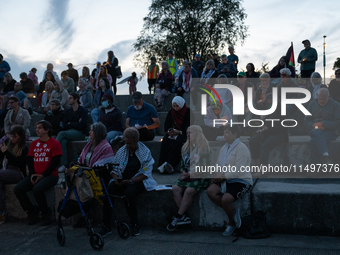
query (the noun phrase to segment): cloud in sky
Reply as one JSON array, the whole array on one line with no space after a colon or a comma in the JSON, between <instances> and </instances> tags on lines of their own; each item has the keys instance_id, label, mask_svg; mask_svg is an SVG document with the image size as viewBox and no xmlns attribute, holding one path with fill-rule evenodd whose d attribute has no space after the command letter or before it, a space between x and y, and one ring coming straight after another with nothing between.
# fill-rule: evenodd
<instances>
[{"instance_id":1,"label":"cloud in sky","mask_svg":"<svg viewBox=\"0 0 340 255\"><path fill-rule=\"evenodd\" d=\"M104 0L97 2L89 0L77 0L53 1L33 0L29 1L19 0L2 2L2 10L9 10L2 13L3 26L1 30L2 34L0 38L0 51L11 65L14 77L18 77L20 72L29 70L33 67L38 68L38 77L42 77L46 64L58 60L65 62L71 62L77 65L85 63L94 63L98 60L103 61L107 59L107 51L112 49L119 60L124 75L128 76L135 70L138 75L142 72L133 66L133 59L132 44L138 36L143 25L143 19L147 14L151 0L133 0L123 4L120 0ZM249 27L249 36L243 45L239 44L235 45L236 53L240 58L239 68L245 69L246 63L253 62L257 68L263 63L269 62L269 67L273 68L277 63L279 58L285 54L291 42L293 42L296 60L299 53L303 48L301 41L307 38L311 40L312 46L318 51L319 57L316 70L323 74L322 58L323 44L323 35L326 34L327 76L333 75L332 66L340 51L340 36L337 32L337 11L340 6L340 2L328 0L321 2L315 0L305 1L285 0L264 0L260 1L244 0L242 4L248 16L245 22ZM137 88L147 92L147 84L145 78L142 82L138 83ZM63 65L55 65L55 69L58 73L67 68ZM117 91L127 92L127 85L122 85Z\"/></svg>"}]
</instances>

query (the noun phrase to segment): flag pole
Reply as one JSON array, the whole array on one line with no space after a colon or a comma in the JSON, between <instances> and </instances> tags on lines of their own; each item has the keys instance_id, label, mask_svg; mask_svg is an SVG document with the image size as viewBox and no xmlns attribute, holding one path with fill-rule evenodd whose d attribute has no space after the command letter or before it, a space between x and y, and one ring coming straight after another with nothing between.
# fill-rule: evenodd
<instances>
[{"instance_id":1,"label":"flag pole","mask_svg":"<svg viewBox=\"0 0 340 255\"><path fill-rule=\"evenodd\" d=\"M324 85L326 85L325 80L325 71L326 63L325 52L325 48L326 44L325 41L326 35L324 35L323 38L324 38L323 49L323 60L324 74Z\"/></svg>"}]
</instances>

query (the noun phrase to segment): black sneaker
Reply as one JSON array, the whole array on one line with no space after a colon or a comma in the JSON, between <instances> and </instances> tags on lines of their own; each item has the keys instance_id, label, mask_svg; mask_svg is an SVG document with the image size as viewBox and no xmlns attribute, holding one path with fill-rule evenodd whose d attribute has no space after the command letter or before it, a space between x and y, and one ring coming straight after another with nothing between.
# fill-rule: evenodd
<instances>
[{"instance_id":1,"label":"black sneaker","mask_svg":"<svg viewBox=\"0 0 340 255\"><path fill-rule=\"evenodd\" d=\"M48 226L52 224L55 220L52 216L52 212L50 208L47 208L46 212L42 213L42 221L41 226Z\"/></svg>"},{"instance_id":2,"label":"black sneaker","mask_svg":"<svg viewBox=\"0 0 340 255\"><path fill-rule=\"evenodd\" d=\"M181 221L183 221L185 217L185 215L184 215L180 218L173 216L172 221L172 222L167 225L167 229L168 231L172 231L176 230L178 222Z\"/></svg>"},{"instance_id":3,"label":"black sneaker","mask_svg":"<svg viewBox=\"0 0 340 255\"><path fill-rule=\"evenodd\" d=\"M112 233L111 228L108 226L107 225L103 225L102 228L99 233L103 238Z\"/></svg>"},{"instance_id":4,"label":"black sneaker","mask_svg":"<svg viewBox=\"0 0 340 255\"><path fill-rule=\"evenodd\" d=\"M191 220L189 216L183 215L183 216L177 223L177 225L182 225L191 224Z\"/></svg>"},{"instance_id":5,"label":"black sneaker","mask_svg":"<svg viewBox=\"0 0 340 255\"><path fill-rule=\"evenodd\" d=\"M140 229L138 225L139 224L134 224L133 226L132 224L131 232L131 236L136 236L140 235Z\"/></svg>"},{"instance_id":6,"label":"black sneaker","mask_svg":"<svg viewBox=\"0 0 340 255\"><path fill-rule=\"evenodd\" d=\"M30 225L34 225L40 221L39 214L39 210L37 206L34 206L33 208L28 211L28 215L27 217L29 226Z\"/></svg>"}]
</instances>

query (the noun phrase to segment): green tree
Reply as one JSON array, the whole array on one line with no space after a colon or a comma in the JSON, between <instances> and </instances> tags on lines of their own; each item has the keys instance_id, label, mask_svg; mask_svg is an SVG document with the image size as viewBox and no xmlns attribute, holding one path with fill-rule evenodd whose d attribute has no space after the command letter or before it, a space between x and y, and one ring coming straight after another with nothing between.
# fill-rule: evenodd
<instances>
[{"instance_id":1,"label":"green tree","mask_svg":"<svg viewBox=\"0 0 340 255\"><path fill-rule=\"evenodd\" d=\"M340 58L338 57L334 63L333 68L333 70L340 68Z\"/></svg>"},{"instance_id":2,"label":"green tree","mask_svg":"<svg viewBox=\"0 0 340 255\"><path fill-rule=\"evenodd\" d=\"M270 71L269 66L269 62L265 63L263 63L261 64L261 68L256 69L256 72L260 74L267 73L271 72Z\"/></svg>"},{"instance_id":3,"label":"green tree","mask_svg":"<svg viewBox=\"0 0 340 255\"><path fill-rule=\"evenodd\" d=\"M149 13L144 19L144 23L143 28L136 42L133 46L136 53L134 57L135 63L137 67L146 68L150 62L150 57L155 55L157 62L164 61L166 58L168 49L173 49L175 52L175 57L181 61L185 59L192 60L197 52L205 61L214 52L221 52L225 49L227 44L235 45L239 40L242 44L247 36L247 26L244 25L244 21L247 17L241 4L241 0L153 0L149 9Z\"/></svg>"}]
</instances>

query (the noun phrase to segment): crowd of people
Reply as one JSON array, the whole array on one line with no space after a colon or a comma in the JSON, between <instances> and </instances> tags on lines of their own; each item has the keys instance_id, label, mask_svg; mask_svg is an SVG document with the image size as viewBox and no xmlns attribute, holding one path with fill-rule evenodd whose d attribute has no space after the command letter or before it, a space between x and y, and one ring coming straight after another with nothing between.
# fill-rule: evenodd
<instances>
[{"instance_id":1,"label":"crowd of people","mask_svg":"<svg viewBox=\"0 0 340 255\"><path fill-rule=\"evenodd\" d=\"M142 93L136 90L136 73L129 81L132 104L126 110L126 120L123 124L123 112L115 104L118 58L109 50L107 63L98 63L90 75L89 67L83 67L81 77L70 62L68 70L62 71L61 80L50 62L39 84L35 67L28 73L20 73L20 82L15 81L10 73L10 66L0 54L0 83L1 97L0 124L4 130L0 146L0 158L4 169L0 173L0 224L5 222L7 214L3 197L5 184L17 184L13 192L28 215L29 225L40 222L40 211L43 226L49 225L55 221L43 193L58 183L58 172L69 168L68 141L85 140L88 134L88 142L80 155L78 163L90 167L106 163L113 163L118 165L105 180L109 194L126 196L127 200L125 204L131 223L132 235L140 235L136 198L141 192L153 190L157 184L151 175L155 161L149 149L142 141L152 141L161 123L158 112L162 111L166 98L172 93L178 94L172 100L171 108L167 113L164 125L164 133L157 168L160 173L172 173L180 162L181 176L172 187L173 197L178 209L166 228L172 232L180 225L191 223L188 213L194 195L205 190L211 200L225 211L230 221L222 235L230 235L241 226L240 211L232 204L253 187L252 176L249 172L242 175L198 176L193 172L194 166L215 164L211 159L210 141L218 140L226 142L219 152L217 164L224 166L250 166L252 158L256 165L268 165L270 150L289 140L289 131L277 122L272 125L264 125L255 131L248 126L240 128L236 125L224 124L214 125L214 119L242 121L246 123L253 117L262 120L266 118L282 120L280 98L275 111L269 116L254 116L249 109L248 96L252 96L253 107L262 110L269 110L273 104L273 88L277 88L279 96L282 88L297 88L295 68L288 64L286 56L280 58L278 64L268 73L258 74L252 62L246 65L246 71L238 71L239 60L232 45L228 47L229 55L222 54L220 63L216 53L205 64L197 53L194 61L184 61L181 68L173 50L168 50L168 59L158 66L155 57L151 57L151 64L148 68L149 93L154 92L153 105L146 102ZM304 103L312 115L305 117L306 129L311 137L311 163L330 162L327 144L337 138L340 125L340 69L335 71L336 78L327 86L322 83L322 76L314 70L317 53L308 40L303 40L304 50L299 54L298 61L301 65L301 76L309 80L305 85L311 95L311 101ZM194 112L198 103L198 98L202 91L201 86L217 92L206 106L207 113L204 117L204 126L195 125ZM234 84L244 93L244 115L233 115L233 95L229 89L215 88L216 84ZM34 140L28 150L25 141L30 138L30 116L34 111L44 114L44 119L35 124L38 139ZM111 208L109 202L104 200L101 236L111 233ZM109 144L118 137L123 137L125 145L115 152ZM26 96L31 93L36 93L40 107L34 109ZM286 107L287 116L292 117L298 109L293 104ZM248 148L240 139L241 133L251 135ZM33 205L27 196L27 191L32 191L38 206ZM288 93L287 98L300 98L300 93ZM191 109L184 98L186 93L190 95ZM89 116L92 124L88 133Z\"/></svg>"}]
</instances>

